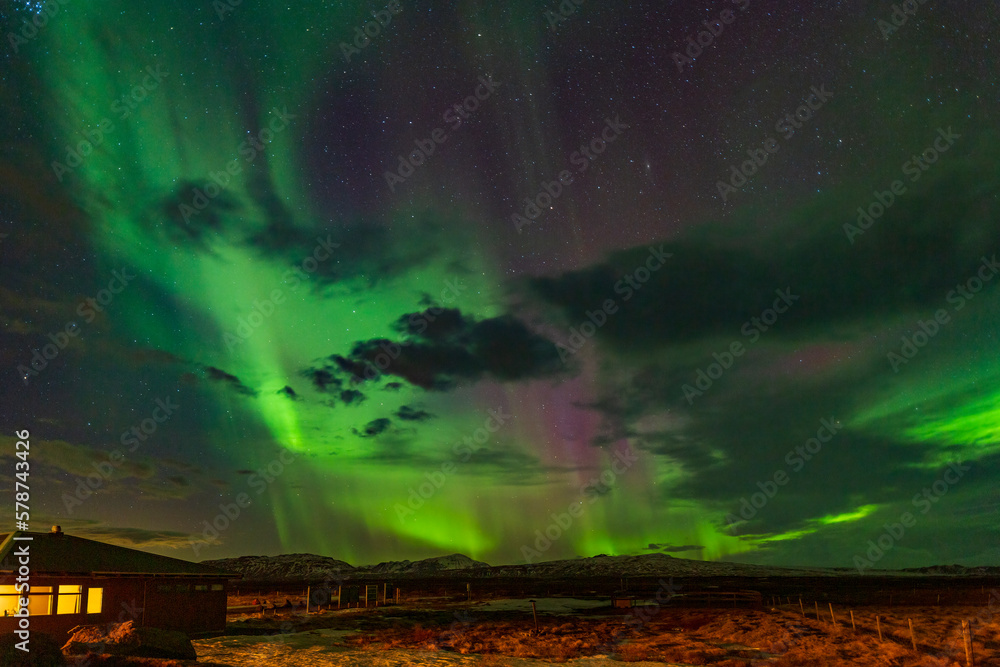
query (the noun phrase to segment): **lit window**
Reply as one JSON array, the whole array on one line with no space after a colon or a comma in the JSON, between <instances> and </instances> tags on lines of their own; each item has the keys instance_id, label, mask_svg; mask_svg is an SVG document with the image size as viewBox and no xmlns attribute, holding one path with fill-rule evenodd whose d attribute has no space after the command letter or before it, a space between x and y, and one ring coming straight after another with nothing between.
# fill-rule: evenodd
<instances>
[{"instance_id":1,"label":"lit window","mask_svg":"<svg viewBox=\"0 0 1000 667\"><path fill-rule=\"evenodd\" d=\"M101 613L102 609L103 593L103 588L88 588L87 608L86 613L91 614Z\"/></svg>"},{"instance_id":2,"label":"lit window","mask_svg":"<svg viewBox=\"0 0 1000 667\"><path fill-rule=\"evenodd\" d=\"M214 591L220 591L224 590L224 586L221 584L212 584L211 586L211 590Z\"/></svg>"},{"instance_id":3,"label":"lit window","mask_svg":"<svg viewBox=\"0 0 1000 667\"><path fill-rule=\"evenodd\" d=\"M61 585L58 587L57 608L57 614L78 614L81 610L82 585Z\"/></svg>"},{"instance_id":4,"label":"lit window","mask_svg":"<svg viewBox=\"0 0 1000 667\"><path fill-rule=\"evenodd\" d=\"M51 586L30 586L28 594L28 613L33 616L47 615L52 614L52 607L53 599ZM15 615L19 609L19 599L25 595L18 593L14 585L1 585L0 590L0 613L7 615Z\"/></svg>"},{"instance_id":5,"label":"lit window","mask_svg":"<svg viewBox=\"0 0 1000 667\"><path fill-rule=\"evenodd\" d=\"M10 616L15 615L19 607L19 595L13 585L2 585L0 588L0 612L4 616Z\"/></svg>"},{"instance_id":6,"label":"lit window","mask_svg":"<svg viewBox=\"0 0 1000 667\"><path fill-rule=\"evenodd\" d=\"M30 586L28 613L33 616L42 615L50 615L54 613L53 605L54 597L52 594L54 588L50 586Z\"/></svg>"},{"instance_id":7,"label":"lit window","mask_svg":"<svg viewBox=\"0 0 1000 667\"><path fill-rule=\"evenodd\" d=\"M194 590L198 592L208 591L208 585L204 584L197 584L195 585L194 586Z\"/></svg>"}]
</instances>

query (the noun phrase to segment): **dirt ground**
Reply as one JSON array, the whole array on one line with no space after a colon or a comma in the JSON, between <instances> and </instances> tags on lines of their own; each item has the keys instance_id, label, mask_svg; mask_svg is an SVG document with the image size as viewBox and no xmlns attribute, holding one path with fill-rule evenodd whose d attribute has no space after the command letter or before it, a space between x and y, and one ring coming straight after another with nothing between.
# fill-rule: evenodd
<instances>
[{"instance_id":1,"label":"dirt ground","mask_svg":"<svg viewBox=\"0 0 1000 667\"><path fill-rule=\"evenodd\" d=\"M712 665L718 667L825 665L832 667L881 666L964 667L966 658L962 636L962 619L972 619L974 660L978 667L1000 666L1000 616L983 607L866 607L854 609L854 629L848 608L835 609L837 625L832 624L829 609L820 609L820 619L808 606L804 618L797 604L759 609L671 608L669 602L617 610L595 600L537 599L538 630L528 600L497 600L471 603L436 600L397 606L312 613L295 612L231 617L229 636L194 641L200 660L238 666L269 667L273 665L376 667L395 665L508 665L512 667L559 664L599 667L614 665ZM913 651L909 620L913 625L918 650ZM249 599L230 600L231 605L248 603ZM877 637L876 616L884 639Z\"/></svg>"}]
</instances>

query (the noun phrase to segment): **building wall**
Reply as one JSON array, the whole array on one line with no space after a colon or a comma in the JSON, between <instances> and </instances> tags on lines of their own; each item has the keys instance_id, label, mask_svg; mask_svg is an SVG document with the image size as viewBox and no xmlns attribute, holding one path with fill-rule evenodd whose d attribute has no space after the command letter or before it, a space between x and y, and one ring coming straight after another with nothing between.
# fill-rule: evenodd
<instances>
[{"instance_id":1,"label":"building wall","mask_svg":"<svg viewBox=\"0 0 1000 667\"><path fill-rule=\"evenodd\" d=\"M30 616L29 628L32 633L48 633L61 643L68 639L67 631L78 625L102 625L132 620L136 625L183 631L192 634L225 630L226 616L226 581L192 578L120 578L48 577L36 575L31 577L30 583L33 591L43 587L51 587L53 592L51 604L52 614ZM82 585L78 613L57 613L59 604L59 586ZM19 619L15 617L0 617L0 633L6 634L19 628ZM87 614L88 604L95 595L90 590L101 588L101 612ZM0 586L13 586L14 580L6 577L0 580ZM40 597L32 605L40 609L46 606Z\"/></svg>"},{"instance_id":2,"label":"building wall","mask_svg":"<svg viewBox=\"0 0 1000 667\"><path fill-rule=\"evenodd\" d=\"M191 634L224 630L226 624L227 588L225 581L192 579L188 580L161 579L146 582L146 626L181 630Z\"/></svg>"}]
</instances>

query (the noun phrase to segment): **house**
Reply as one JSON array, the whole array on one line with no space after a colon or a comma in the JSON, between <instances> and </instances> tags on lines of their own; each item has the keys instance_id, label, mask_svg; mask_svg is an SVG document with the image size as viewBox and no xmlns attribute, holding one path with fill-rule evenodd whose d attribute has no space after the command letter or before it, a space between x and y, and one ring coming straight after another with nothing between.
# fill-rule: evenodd
<instances>
[{"instance_id":1,"label":"house","mask_svg":"<svg viewBox=\"0 0 1000 667\"><path fill-rule=\"evenodd\" d=\"M23 592L17 587L26 573L30 589L27 595L30 632L51 634L57 641L65 640L67 631L79 625L98 625L132 620L134 625L182 631L194 635L223 631L225 627L228 580L241 576L195 563L64 534L57 525L49 533L21 531L0 536L0 633L13 632L21 619L15 618Z\"/></svg>"}]
</instances>

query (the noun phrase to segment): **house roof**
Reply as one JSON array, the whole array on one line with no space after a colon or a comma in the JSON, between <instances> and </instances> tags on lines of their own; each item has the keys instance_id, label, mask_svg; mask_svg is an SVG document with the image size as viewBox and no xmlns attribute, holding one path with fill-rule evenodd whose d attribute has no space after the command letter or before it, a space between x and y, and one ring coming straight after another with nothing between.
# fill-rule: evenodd
<instances>
[{"instance_id":1,"label":"house roof","mask_svg":"<svg viewBox=\"0 0 1000 667\"><path fill-rule=\"evenodd\" d=\"M54 531L50 532L19 531L0 535L0 574L13 573L20 567L19 557L14 551L23 545L29 546L29 567L32 574L39 575L72 574L76 575L149 576L191 576L229 578L240 578L239 574L226 572L206 565L95 541Z\"/></svg>"}]
</instances>

